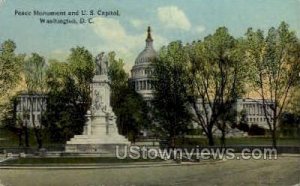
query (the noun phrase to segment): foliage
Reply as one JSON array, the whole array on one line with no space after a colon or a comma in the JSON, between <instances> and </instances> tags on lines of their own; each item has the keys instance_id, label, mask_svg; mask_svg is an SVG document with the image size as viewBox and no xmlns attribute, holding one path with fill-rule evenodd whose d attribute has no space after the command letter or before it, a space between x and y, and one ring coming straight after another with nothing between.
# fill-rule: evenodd
<instances>
[{"instance_id":1,"label":"foliage","mask_svg":"<svg viewBox=\"0 0 300 186\"><path fill-rule=\"evenodd\" d=\"M46 130L48 131L51 140L57 142L64 142L68 140L76 134L80 134L83 130L83 126L86 120L85 115L90 105L90 85L94 72L93 58L89 51L82 47L71 48L71 53L67 62L60 62L52 59L49 63L49 68L47 71L47 84L49 88L47 108L47 111L44 118Z\"/></svg>"},{"instance_id":2,"label":"foliage","mask_svg":"<svg viewBox=\"0 0 300 186\"><path fill-rule=\"evenodd\" d=\"M45 60L43 57L36 53L32 53L32 55L26 60L25 60L23 72L24 72L26 87L27 85L27 91L30 93L45 93L46 91L46 80L45 82L46 64Z\"/></svg>"},{"instance_id":3,"label":"foliage","mask_svg":"<svg viewBox=\"0 0 300 186\"><path fill-rule=\"evenodd\" d=\"M135 141L139 134L140 130L147 128L149 124L148 109L146 103L141 96L137 93L129 86L128 81L128 74L124 70L124 62L120 59L115 59L115 53L111 51L108 55L109 61L109 66L108 73L110 78L111 92L111 103L113 110L117 117L117 124L120 134L127 136L131 141L135 142Z\"/></svg>"},{"instance_id":4,"label":"foliage","mask_svg":"<svg viewBox=\"0 0 300 186\"><path fill-rule=\"evenodd\" d=\"M46 65L45 60L43 57L36 53L32 53L32 54L25 62L23 67L23 71L25 79L25 83L27 88L27 93L30 94L45 94L47 89L46 84ZM32 122L35 135L39 150L41 147L42 149L43 142L42 144L42 121L40 121L41 123L39 126L36 123L35 119L32 119ZM22 128L23 128L25 135L25 140L26 146L29 146L27 122L24 120L20 122ZM23 117L24 119L26 114L31 114L31 118L34 118L34 114L33 110L34 106L34 99L35 98L31 97L27 100L29 100L31 109L23 113ZM41 100L40 105L41 103L40 108L43 109L45 106L44 107L45 102ZM42 115L45 111L41 110ZM21 135L20 138L21 140Z\"/></svg>"},{"instance_id":5,"label":"foliage","mask_svg":"<svg viewBox=\"0 0 300 186\"><path fill-rule=\"evenodd\" d=\"M13 88L20 79L20 72L22 63L24 59L24 55L18 55L15 53L16 45L12 40L8 40L4 42L3 43L0 49L0 98L5 95L9 89Z\"/></svg>"},{"instance_id":6,"label":"foliage","mask_svg":"<svg viewBox=\"0 0 300 186\"><path fill-rule=\"evenodd\" d=\"M214 140L212 134L213 126L219 126L220 131L225 131L225 127L231 122L233 116L231 111L233 108L232 106L236 99L244 94L244 82L246 81L247 73L247 69L241 60L243 51L244 43L239 40L234 39L228 32L227 27L219 27L213 35L209 35L202 41L194 42L190 45L187 46L190 58L189 71L189 78L188 89L189 99L192 109L195 114L194 121L200 125L208 139L210 145L214 145Z\"/></svg>"},{"instance_id":7,"label":"foliage","mask_svg":"<svg viewBox=\"0 0 300 186\"><path fill-rule=\"evenodd\" d=\"M297 116L297 115L300 116L300 79L299 81L299 85L295 87L294 88L293 92L292 92L286 108L285 111L287 111ZM299 75L300 77L300 74Z\"/></svg>"},{"instance_id":8,"label":"foliage","mask_svg":"<svg viewBox=\"0 0 300 186\"><path fill-rule=\"evenodd\" d=\"M86 111L89 107L91 101L90 94L90 84L94 75L95 64L91 53L83 47L77 47L71 49L71 53L68 59L68 63L71 71L72 77L72 79L76 82L74 82L77 88L78 86L78 102L81 102L81 104L85 104L82 108L84 113L86 113Z\"/></svg>"},{"instance_id":9,"label":"foliage","mask_svg":"<svg viewBox=\"0 0 300 186\"><path fill-rule=\"evenodd\" d=\"M244 132L248 132L249 131L249 127L247 119L247 114L245 110L242 110L240 114L241 116L240 121L237 125L236 127L240 130Z\"/></svg>"},{"instance_id":10,"label":"foliage","mask_svg":"<svg viewBox=\"0 0 300 186\"><path fill-rule=\"evenodd\" d=\"M14 96L10 99L9 104L5 105L6 112L4 116L2 117L1 118L1 122L2 126L13 131L16 130L16 105L17 101L16 96Z\"/></svg>"},{"instance_id":11,"label":"foliage","mask_svg":"<svg viewBox=\"0 0 300 186\"><path fill-rule=\"evenodd\" d=\"M9 101L11 98L11 92L9 91L14 89L21 78L20 74L21 70L21 66L24 60L25 55L18 55L15 53L16 45L12 40L6 40L8 41L4 41L0 47L0 116L1 120L5 120L3 118L11 117L10 114L11 108L12 108Z\"/></svg>"},{"instance_id":12,"label":"foliage","mask_svg":"<svg viewBox=\"0 0 300 186\"><path fill-rule=\"evenodd\" d=\"M186 74L187 72L185 66L188 59L188 55L182 43L178 41L179 42L171 42L167 47L163 47L160 51L158 59L153 62L153 67L154 71L153 75L154 85L154 97L152 102L154 119L158 122L160 128L164 135L166 135L172 148L175 144L175 138L180 135L182 135L187 131L191 118L191 114L187 106L187 99L185 86L187 82L186 79Z\"/></svg>"},{"instance_id":13,"label":"foliage","mask_svg":"<svg viewBox=\"0 0 300 186\"><path fill-rule=\"evenodd\" d=\"M300 137L300 116L299 112L298 114L295 113L285 112L282 115L281 119L280 117L280 123L279 128L280 126L280 132L281 136L288 137Z\"/></svg>"},{"instance_id":14,"label":"foliage","mask_svg":"<svg viewBox=\"0 0 300 186\"><path fill-rule=\"evenodd\" d=\"M283 21L278 28L270 28L266 36L264 36L262 30L253 31L250 27L246 34L246 40L247 46L245 58L251 65L253 71L251 79L253 87L260 96L263 101L263 107L267 121L272 137L273 146L276 147L277 129L279 120L286 105L288 97L295 86L299 81L300 63L300 43L294 32L290 31L288 25Z\"/></svg>"},{"instance_id":15,"label":"foliage","mask_svg":"<svg viewBox=\"0 0 300 186\"><path fill-rule=\"evenodd\" d=\"M249 129L248 134L251 136L256 136L265 135L266 132L264 128L261 127L256 124L252 124Z\"/></svg>"}]
</instances>

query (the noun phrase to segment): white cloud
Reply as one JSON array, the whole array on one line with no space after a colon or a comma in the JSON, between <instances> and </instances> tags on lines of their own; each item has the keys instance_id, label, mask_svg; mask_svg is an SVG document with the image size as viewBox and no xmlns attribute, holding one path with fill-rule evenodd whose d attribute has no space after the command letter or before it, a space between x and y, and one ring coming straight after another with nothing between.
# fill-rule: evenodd
<instances>
[{"instance_id":1,"label":"white cloud","mask_svg":"<svg viewBox=\"0 0 300 186\"><path fill-rule=\"evenodd\" d=\"M2 7L6 0L0 0L0 9Z\"/></svg>"},{"instance_id":2,"label":"white cloud","mask_svg":"<svg viewBox=\"0 0 300 186\"><path fill-rule=\"evenodd\" d=\"M146 31L146 26L144 32L140 34L136 35L129 34L117 19L97 17L93 19L94 23L95 24L91 24L92 30L96 33L99 38L99 45L95 48L99 51L94 51L98 54L101 50L106 52L111 51L115 51L120 58L124 59L126 65L125 66L126 70L129 70L133 64L135 59L140 51L144 49L145 45ZM159 47L167 43L166 39L158 35L154 29L153 35L155 46ZM157 50L160 48L156 48Z\"/></svg>"},{"instance_id":3,"label":"white cloud","mask_svg":"<svg viewBox=\"0 0 300 186\"><path fill-rule=\"evenodd\" d=\"M195 27L195 31L198 33L200 33L204 32L206 28L204 27L206 26L199 25Z\"/></svg>"},{"instance_id":4,"label":"white cloud","mask_svg":"<svg viewBox=\"0 0 300 186\"><path fill-rule=\"evenodd\" d=\"M191 26L191 24L184 12L182 10L175 6L169 6L165 7L159 7L157 10L157 14L159 19L163 25L169 28L176 28L187 31L188 30L190 30Z\"/></svg>"},{"instance_id":5,"label":"white cloud","mask_svg":"<svg viewBox=\"0 0 300 186\"><path fill-rule=\"evenodd\" d=\"M144 25L143 21L139 19L131 19L130 22L135 28L142 28Z\"/></svg>"}]
</instances>

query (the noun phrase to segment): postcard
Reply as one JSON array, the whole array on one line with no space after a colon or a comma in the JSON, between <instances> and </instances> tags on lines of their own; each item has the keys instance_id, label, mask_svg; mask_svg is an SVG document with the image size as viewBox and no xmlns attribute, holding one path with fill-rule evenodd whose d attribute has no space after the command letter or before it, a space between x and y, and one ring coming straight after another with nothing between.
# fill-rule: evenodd
<instances>
[{"instance_id":1,"label":"postcard","mask_svg":"<svg viewBox=\"0 0 300 186\"><path fill-rule=\"evenodd\" d=\"M299 186L300 146L300 0L160 0L63 0L59 1L35 0L0 0L0 186L42 186L141 185L277 185Z\"/></svg>"}]
</instances>

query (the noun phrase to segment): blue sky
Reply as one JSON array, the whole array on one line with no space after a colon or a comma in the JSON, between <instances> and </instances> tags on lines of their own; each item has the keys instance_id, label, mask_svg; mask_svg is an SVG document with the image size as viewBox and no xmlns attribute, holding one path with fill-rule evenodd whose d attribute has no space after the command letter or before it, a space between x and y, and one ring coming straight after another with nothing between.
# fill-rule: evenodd
<instances>
[{"instance_id":1,"label":"blue sky","mask_svg":"<svg viewBox=\"0 0 300 186\"><path fill-rule=\"evenodd\" d=\"M17 47L17 52L29 54L36 51L48 59L53 58L60 60L65 60L69 53L70 48L77 46L84 46L95 55L101 51L116 51L118 56L124 59L128 70L134 62L135 58L145 45L146 29L149 24L153 28L154 47L158 50L163 45L174 40L181 40L184 42L190 42L194 40L198 40L209 34L214 32L217 27L226 26L235 37L243 36L248 27L258 28L266 30L272 26L277 27L281 21L286 21L295 32L300 36L300 0L183 0L91 0L87 1L83 0L0 0L0 42L9 39L15 40ZM109 17L101 17L91 16L95 24L74 25L48 24L40 24L38 16L15 16L15 10L26 11L38 10L41 11L75 11L80 9L91 10L114 10L118 9L121 16ZM57 18L55 16L47 18Z\"/></svg>"}]
</instances>

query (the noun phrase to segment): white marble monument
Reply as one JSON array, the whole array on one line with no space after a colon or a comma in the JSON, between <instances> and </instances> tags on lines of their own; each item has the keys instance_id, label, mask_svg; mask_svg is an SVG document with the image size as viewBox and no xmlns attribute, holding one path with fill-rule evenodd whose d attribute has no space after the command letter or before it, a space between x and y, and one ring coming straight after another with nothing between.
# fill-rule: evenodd
<instances>
[{"instance_id":1,"label":"white marble monument","mask_svg":"<svg viewBox=\"0 0 300 186\"><path fill-rule=\"evenodd\" d=\"M116 124L116 117L114 113L110 104L110 89L108 76L107 74L108 60L104 58L104 53L100 53L96 59L96 74L93 79L91 86L92 96L92 104L91 109L86 113L87 121L84 127L83 135L76 135L71 139L67 143L65 149L66 153L106 153L111 154L115 152L117 144L121 150L125 148L123 147L131 143L123 136L119 134Z\"/></svg>"}]
</instances>

